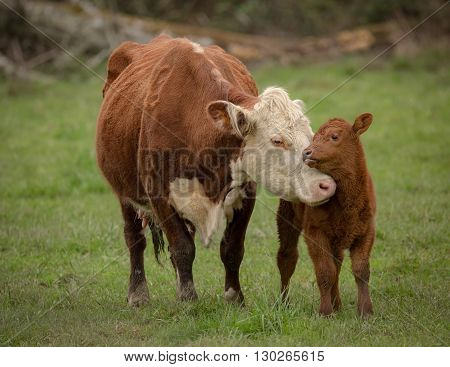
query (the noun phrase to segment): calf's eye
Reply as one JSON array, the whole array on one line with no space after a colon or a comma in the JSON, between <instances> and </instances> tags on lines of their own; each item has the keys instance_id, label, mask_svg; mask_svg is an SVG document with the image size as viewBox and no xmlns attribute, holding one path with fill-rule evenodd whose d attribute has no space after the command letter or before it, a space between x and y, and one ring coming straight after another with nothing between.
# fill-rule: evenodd
<instances>
[{"instance_id":1,"label":"calf's eye","mask_svg":"<svg viewBox=\"0 0 450 367\"><path fill-rule=\"evenodd\" d=\"M332 140L335 141L338 139L338 135L336 134L332 134L331 137Z\"/></svg>"}]
</instances>

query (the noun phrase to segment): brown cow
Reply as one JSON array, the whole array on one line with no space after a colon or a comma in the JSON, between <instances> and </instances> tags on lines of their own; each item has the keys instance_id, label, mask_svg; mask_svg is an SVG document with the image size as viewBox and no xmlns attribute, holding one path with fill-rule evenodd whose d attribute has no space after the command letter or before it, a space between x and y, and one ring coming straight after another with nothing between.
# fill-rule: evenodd
<instances>
[{"instance_id":1,"label":"brown cow","mask_svg":"<svg viewBox=\"0 0 450 367\"><path fill-rule=\"evenodd\" d=\"M310 146L303 151L303 158L305 163L333 177L337 185L336 194L324 206L312 207L280 200L277 219L280 242L278 257L278 266L281 274L282 294L286 300L289 281L295 268L298 256L297 247L298 238L302 228L310 256L314 264L317 282L320 292L320 315L329 315L334 311L338 310L341 304L338 286L338 280L345 249L349 249L352 263L352 270L358 287L358 299L357 308L360 315L366 317L373 312L368 285L370 273L369 259L375 236L375 196L371 178L366 167L363 148L358 137L368 129L372 121L372 114L366 113L357 117L353 126L341 119L332 119L319 128Z\"/></svg>"},{"instance_id":2,"label":"brown cow","mask_svg":"<svg viewBox=\"0 0 450 367\"><path fill-rule=\"evenodd\" d=\"M119 199L125 224L124 231L130 254L131 270L128 298L129 304L135 306L148 302L149 294L145 276L143 255L146 244L143 228L149 223L152 234L156 257L164 245L161 227L168 241L172 264L176 270L178 298L184 300L197 298L191 270L195 255L194 235L197 230L205 244L209 242L221 223L226 223L225 233L220 245L220 254L225 267L225 299L233 301L243 301L239 278L239 269L244 253L244 236L254 204L255 183L261 183L266 189L287 200L299 199L310 204L319 204L334 194L335 184L331 178L302 163L301 152L312 141L312 132L300 101L292 101L282 88L267 88L259 97L256 85L244 65L217 46L203 47L186 39L173 39L161 35L148 44L124 43L113 52L108 62L108 78L103 90L104 98L97 124L97 157L99 166Z\"/></svg>"}]
</instances>

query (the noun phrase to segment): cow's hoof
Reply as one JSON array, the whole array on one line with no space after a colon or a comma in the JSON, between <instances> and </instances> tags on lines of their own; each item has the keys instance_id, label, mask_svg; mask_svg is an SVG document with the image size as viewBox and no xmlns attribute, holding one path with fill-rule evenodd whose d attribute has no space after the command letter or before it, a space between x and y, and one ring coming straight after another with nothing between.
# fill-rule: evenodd
<instances>
[{"instance_id":1,"label":"cow's hoof","mask_svg":"<svg viewBox=\"0 0 450 367\"><path fill-rule=\"evenodd\" d=\"M198 299L198 296L193 283L189 282L183 286L180 286L177 291L177 296L178 300L183 301L194 301Z\"/></svg>"},{"instance_id":2,"label":"cow's hoof","mask_svg":"<svg viewBox=\"0 0 450 367\"><path fill-rule=\"evenodd\" d=\"M148 289L147 284L146 282L141 282L133 291L129 289L128 298L128 305L131 307L140 307L149 303L150 298Z\"/></svg>"},{"instance_id":3,"label":"cow's hoof","mask_svg":"<svg viewBox=\"0 0 450 367\"><path fill-rule=\"evenodd\" d=\"M224 298L227 302L232 303L238 304L243 306L244 304L244 299L243 295L241 291L237 291L231 287L227 289L224 294Z\"/></svg>"},{"instance_id":4,"label":"cow's hoof","mask_svg":"<svg viewBox=\"0 0 450 367\"><path fill-rule=\"evenodd\" d=\"M281 298L281 300L280 305L285 308L287 309L291 308L292 304L292 303L291 299L289 295L286 295Z\"/></svg>"},{"instance_id":5,"label":"cow's hoof","mask_svg":"<svg viewBox=\"0 0 450 367\"><path fill-rule=\"evenodd\" d=\"M366 320L370 318L370 317L373 313L373 309L372 304L367 304L369 305L365 305L365 307L359 307L358 310L358 315L362 318L360 319Z\"/></svg>"}]
</instances>

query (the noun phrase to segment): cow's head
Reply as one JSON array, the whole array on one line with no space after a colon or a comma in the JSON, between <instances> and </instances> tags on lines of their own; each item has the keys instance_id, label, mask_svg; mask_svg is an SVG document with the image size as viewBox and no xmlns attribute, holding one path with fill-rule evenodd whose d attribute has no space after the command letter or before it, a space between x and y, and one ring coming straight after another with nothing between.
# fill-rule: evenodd
<instances>
[{"instance_id":1,"label":"cow's head","mask_svg":"<svg viewBox=\"0 0 450 367\"><path fill-rule=\"evenodd\" d=\"M243 138L245 143L239 164L241 170L269 191L282 198L290 201L299 200L310 205L318 205L326 201L334 194L336 186L332 178L303 163L302 156L302 151L311 143L313 136L309 121L303 111L303 104L300 100L292 101L282 88L269 87L261 94L252 108L245 108L226 101L216 101L208 104L208 112L218 127Z\"/></svg>"}]
</instances>

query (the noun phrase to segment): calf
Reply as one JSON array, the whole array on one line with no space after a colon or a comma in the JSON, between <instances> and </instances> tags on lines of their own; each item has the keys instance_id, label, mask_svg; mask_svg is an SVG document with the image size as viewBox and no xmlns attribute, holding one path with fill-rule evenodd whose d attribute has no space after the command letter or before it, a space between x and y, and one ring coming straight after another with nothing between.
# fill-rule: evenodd
<instances>
[{"instance_id":1,"label":"calf","mask_svg":"<svg viewBox=\"0 0 450 367\"><path fill-rule=\"evenodd\" d=\"M298 256L297 247L298 238L302 228L310 257L314 264L317 282L320 292L320 315L329 315L341 306L338 285L338 280L345 249L349 249L352 263L352 269L358 289L357 311L362 317L366 317L373 312L368 284L370 274L369 259L375 236L375 196L372 181L366 166L363 149L359 136L368 129L372 121L372 114L366 113L357 117L353 125L339 118L332 119L319 128L310 146L303 151L303 162L309 166L317 168L322 172L329 175L335 180L337 187L335 195L325 204L314 207L281 200L278 210L277 220L280 242L278 254L278 265L281 276L281 289L284 300L287 296L288 284L296 265Z\"/></svg>"}]
</instances>

